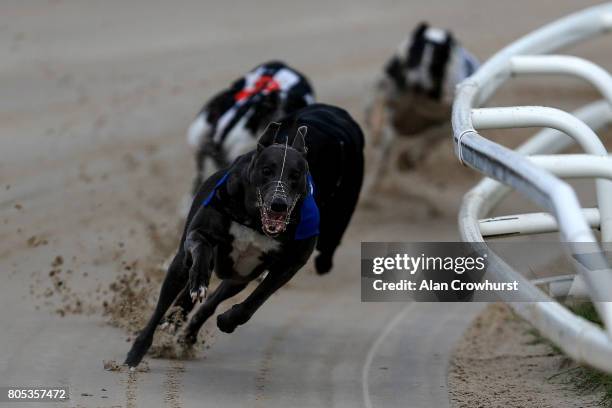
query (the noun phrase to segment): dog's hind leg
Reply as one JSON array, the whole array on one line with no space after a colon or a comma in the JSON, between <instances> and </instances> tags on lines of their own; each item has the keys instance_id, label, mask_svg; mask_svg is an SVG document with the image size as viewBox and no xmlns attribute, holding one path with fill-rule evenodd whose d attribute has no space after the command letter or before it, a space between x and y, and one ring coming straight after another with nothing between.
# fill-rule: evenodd
<instances>
[{"instance_id":1,"label":"dog's hind leg","mask_svg":"<svg viewBox=\"0 0 612 408\"><path fill-rule=\"evenodd\" d=\"M213 293L208 297L203 305L195 313L190 320L179 340L179 341L189 345L195 344L197 340L197 334L202 326L214 313L219 304L225 300L237 294L247 286L247 283L237 283L223 280Z\"/></svg>"},{"instance_id":2,"label":"dog's hind leg","mask_svg":"<svg viewBox=\"0 0 612 408\"><path fill-rule=\"evenodd\" d=\"M184 251L179 251L169 268L163 283L156 308L148 323L135 340L126 358L125 362L128 366L133 367L137 366L151 346L155 330L161 320L168 309L172 304L182 288L187 284L187 275L183 263Z\"/></svg>"},{"instance_id":3,"label":"dog's hind leg","mask_svg":"<svg viewBox=\"0 0 612 408\"><path fill-rule=\"evenodd\" d=\"M350 169L350 176L344 177L333 198L327 203L321 212L320 233L317 244L317 249L319 253L315 259L315 265L317 273L321 275L330 271L333 265L333 256L350 221L358 200L363 177L363 158L361 155L358 160L347 164L347 169Z\"/></svg>"}]
</instances>

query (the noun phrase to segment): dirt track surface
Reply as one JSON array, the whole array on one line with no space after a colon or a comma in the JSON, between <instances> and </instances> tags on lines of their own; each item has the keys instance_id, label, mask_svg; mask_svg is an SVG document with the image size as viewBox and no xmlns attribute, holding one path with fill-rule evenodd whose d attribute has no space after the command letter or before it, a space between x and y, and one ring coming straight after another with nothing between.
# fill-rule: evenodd
<instances>
[{"instance_id":1,"label":"dirt track surface","mask_svg":"<svg viewBox=\"0 0 612 408\"><path fill-rule=\"evenodd\" d=\"M484 407L505 408L521 408L528 407L551 408L561 407L570 408L593 408L605 406L601 401L604 393L599 389L581 390L576 387L577 377L573 372L577 365L534 334L533 328L514 314L508 306L501 304L490 304L473 322L467 330L463 339L458 343L449 373L449 388L453 408L472 408L476 400Z\"/></svg>"},{"instance_id":2,"label":"dirt track surface","mask_svg":"<svg viewBox=\"0 0 612 408\"><path fill-rule=\"evenodd\" d=\"M360 120L365 93L383 62L409 30L422 18L452 29L482 59L514 38L589 2L559 1L492 2L488 1L368 2L362 1L244 2L221 5L202 2L76 2L52 1L4 1L0 6L0 196L0 385L71 385L71 406L154 406L355 407L442 407L447 406L446 373L450 350L479 307L435 304L361 304L359 289L359 241L432 241L457 239L455 210L472 177L457 165L448 143L440 147L424 171L430 184L421 176L402 179L400 185L436 198L444 215L429 219L427 211L404 194L380 195L378 209L360 209L336 258L336 266L331 275L318 278L308 267L263 307L250 322L229 336L211 330L207 349L190 361L149 359L150 372L132 374L103 371L103 360L123 360L132 334L108 324L102 304L118 293L108 287L126 273L157 284L163 273L158 268L176 244L179 200L190 187L193 165L183 134L204 99L256 64L275 57L286 60L312 78L319 100L344 106ZM593 96L583 87L570 87L555 96L571 96L572 104ZM525 94L528 84L504 95L507 102ZM597 44L585 50L587 56L597 55Z\"/></svg>"}]
</instances>

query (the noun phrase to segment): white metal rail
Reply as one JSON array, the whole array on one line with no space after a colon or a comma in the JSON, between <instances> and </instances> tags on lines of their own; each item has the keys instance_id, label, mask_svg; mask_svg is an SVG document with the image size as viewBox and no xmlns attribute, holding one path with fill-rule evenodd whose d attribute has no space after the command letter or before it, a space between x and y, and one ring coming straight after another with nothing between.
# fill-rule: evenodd
<instances>
[{"instance_id":1,"label":"white metal rail","mask_svg":"<svg viewBox=\"0 0 612 408\"><path fill-rule=\"evenodd\" d=\"M465 195L459 217L462 238L480 251L489 251L490 273L495 281L519 280L522 298L530 301L516 302L514 296L501 294L502 300L508 301L515 311L530 322L574 359L612 373L612 302L600 301L612 295L612 270L594 273L581 268L586 290L593 300L604 323L604 330L574 314L545 294L486 247L483 235L496 236L512 234L559 231L570 253L577 254L584 249L580 244L597 242L591 228L600 226L603 242L612 242L612 194L611 167L606 150L594 131L612 121L612 79L606 71L589 61L569 56L541 56L612 29L612 2L581 11L546 26L520 39L497 53L472 76L458 86L452 116L454 140L459 161L490 177L484 180ZM582 108L571 115L556 109L543 107L480 108L509 77L520 74L563 74L581 77L597 88L605 99ZM476 129L543 126L547 128L514 151L482 137ZM547 214L528 214L481 220L504 198L513 188L546 210ZM597 177L597 209L582 209L572 188L558 177ZM586 155L526 157L533 154L541 155L557 153L571 144L573 138L585 150ZM601 253L599 263L608 264Z\"/></svg>"}]
</instances>

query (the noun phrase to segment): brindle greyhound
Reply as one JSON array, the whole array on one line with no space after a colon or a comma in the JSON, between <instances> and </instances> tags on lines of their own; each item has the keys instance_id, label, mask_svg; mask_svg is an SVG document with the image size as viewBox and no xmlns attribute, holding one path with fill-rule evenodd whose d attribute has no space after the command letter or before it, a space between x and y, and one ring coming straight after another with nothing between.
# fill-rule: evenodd
<instances>
[{"instance_id":1,"label":"brindle greyhound","mask_svg":"<svg viewBox=\"0 0 612 408\"><path fill-rule=\"evenodd\" d=\"M248 283L267 270L266 277L243 302L235 305L217 317L217 325L222 332L230 333L249 320L258 308L278 289L291 279L305 264L316 247L319 252L314 264L320 275L332 269L332 258L356 206L363 178L363 135L359 127L346 111L329 105L313 104L300 110L269 126L259 139L257 149L240 157L229 167L216 173L202 184L192 205L178 251L167 272L156 308L149 322L136 339L125 361L131 368L138 364L152 343L155 330L173 302L183 322L198 300L206 299L179 335L178 341L188 344L195 343L198 331L222 301L242 291ZM222 281L210 296L205 296L213 270Z\"/></svg>"}]
</instances>

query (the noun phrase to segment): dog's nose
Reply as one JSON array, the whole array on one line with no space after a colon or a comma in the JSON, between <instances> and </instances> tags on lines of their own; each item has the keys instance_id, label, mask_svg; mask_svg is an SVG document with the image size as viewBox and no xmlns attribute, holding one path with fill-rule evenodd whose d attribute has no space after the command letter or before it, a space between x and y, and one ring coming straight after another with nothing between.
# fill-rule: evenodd
<instances>
[{"instance_id":1,"label":"dog's nose","mask_svg":"<svg viewBox=\"0 0 612 408\"><path fill-rule=\"evenodd\" d=\"M280 199L274 199L272 202L270 207L272 211L277 212L283 212L287 211L288 207L287 203L284 200Z\"/></svg>"}]
</instances>

